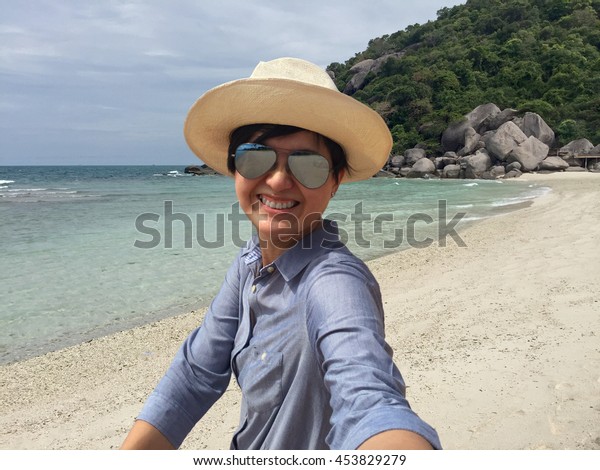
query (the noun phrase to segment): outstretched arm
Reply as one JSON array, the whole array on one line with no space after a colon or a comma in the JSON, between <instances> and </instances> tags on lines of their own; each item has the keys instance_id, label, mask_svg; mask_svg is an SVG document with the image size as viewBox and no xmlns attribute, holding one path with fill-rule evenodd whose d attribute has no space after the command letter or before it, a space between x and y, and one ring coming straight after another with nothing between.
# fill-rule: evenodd
<instances>
[{"instance_id":1,"label":"outstretched arm","mask_svg":"<svg viewBox=\"0 0 600 470\"><path fill-rule=\"evenodd\" d=\"M375 435L368 439L358 447L358 450L397 450L401 449L420 450L432 450L432 447L429 442L419 435L410 431L402 430L390 430Z\"/></svg>"},{"instance_id":2,"label":"outstretched arm","mask_svg":"<svg viewBox=\"0 0 600 470\"><path fill-rule=\"evenodd\" d=\"M157 428L142 420L137 420L133 426L121 447L122 450L174 450L175 448L169 441Z\"/></svg>"},{"instance_id":3,"label":"outstretched arm","mask_svg":"<svg viewBox=\"0 0 600 470\"><path fill-rule=\"evenodd\" d=\"M365 265L351 258L322 265L318 275L310 279L309 290L307 297L307 328L317 357L321 364L325 383L331 395L332 428L328 438L330 446L335 449L422 449L441 446L436 431L411 410L405 395L404 381L393 362L391 349L385 340L383 309L378 285Z\"/></svg>"}]
</instances>

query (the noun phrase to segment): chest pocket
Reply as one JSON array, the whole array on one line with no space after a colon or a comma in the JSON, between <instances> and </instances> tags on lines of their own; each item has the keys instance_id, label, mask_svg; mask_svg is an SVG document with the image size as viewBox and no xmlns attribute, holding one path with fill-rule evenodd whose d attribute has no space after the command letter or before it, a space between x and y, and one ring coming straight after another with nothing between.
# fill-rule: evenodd
<instances>
[{"instance_id":1,"label":"chest pocket","mask_svg":"<svg viewBox=\"0 0 600 470\"><path fill-rule=\"evenodd\" d=\"M247 405L248 409L258 412L268 410L281 405L282 393L283 353L274 351L267 351L260 349L255 346L250 346L240 352L236 359L238 374L238 381Z\"/></svg>"}]
</instances>

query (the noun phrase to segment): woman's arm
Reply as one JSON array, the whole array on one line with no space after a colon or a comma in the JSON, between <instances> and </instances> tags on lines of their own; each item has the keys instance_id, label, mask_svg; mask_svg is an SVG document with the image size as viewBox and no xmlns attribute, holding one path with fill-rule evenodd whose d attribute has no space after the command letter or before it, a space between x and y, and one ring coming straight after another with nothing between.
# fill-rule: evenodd
<instances>
[{"instance_id":1,"label":"woman's arm","mask_svg":"<svg viewBox=\"0 0 600 470\"><path fill-rule=\"evenodd\" d=\"M332 429L328 437L328 444L335 449L389 449L441 447L435 430L414 413L405 397L405 385L392 359L391 350L385 341L383 309L378 285L366 266L352 257L341 260L329 260L321 265L317 273L307 280L307 328L317 357L322 366L325 384L331 395Z\"/></svg>"},{"instance_id":2,"label":"woman's arm","mask_svg":"<svg viewBox=\"0 0 600 470\"><path fill-rule=\"evenodd\" d=\"M431 450L433 449L429 442L419 435L410 431L402 430L390 430L378 434L368 439L358 447L358 450L409 450Z\"/></svg>"},{"instance_id":3,"label":"woman's arm","mask_svg":"<svg viewBox=\"0 0 600 470\"><path fill-rule=\"evenodd\" d=\"M201 327L193 331L183 343L162 379L148 398L124 444L122 448L163 449L179 447L189 432L227 388L231 376L230 359L239 320L239 285L240 279L239 258L237 258L228 271L223 285L207 311Z\"/></svg>"},{"instance_id":4,"label":"woman's arm","mask_svg":"<svg viewBox=\"0 0 600 470\"><path fill-rule=\"evenodd\" d=\"M121 450L174 450L175 448L163 434L156 428L150 424L141 420L137 420L133 426L121 447Z\"/></svg>"}]
</instances>

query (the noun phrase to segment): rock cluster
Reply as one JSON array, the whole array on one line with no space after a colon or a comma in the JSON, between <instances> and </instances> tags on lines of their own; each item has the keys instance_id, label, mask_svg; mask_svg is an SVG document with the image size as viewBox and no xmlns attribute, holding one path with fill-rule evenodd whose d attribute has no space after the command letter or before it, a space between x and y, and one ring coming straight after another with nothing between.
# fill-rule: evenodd
<instances>
[{"instance_id":1,"label":"rock cluster","mask_svg":"<svg viewBox=\"0 0 600 470\"><path fill-rule=\"evenodd\" d=\"M466 115L462 121L452 124L444 131L441 141L445 154L440 157L428 157L423 149L415 148L406 150L403 155L392 155L384 169L397 176L410 177L425 177L489 179L519 177L523 172L540 171L585 171L584 161L590 170L600 169L600 160L594 159L586 160L585 155L600 155L600 145L594 147L592 143L585 139L574 141L557 150L555 155L549 155L555 143L555 133L538 114L527 112L521 117L516 109L506 109L502 110L492 103L479 106Z\"/></svg>"},{"instance_id":2,"label":"rock cluster","mask_svg":"<svg viewBox=\"0 0 600 470\"><path fill-rule=\"evenodd\" d=\"M199 175L215 175L219 174L216 171L204 164L200 165L192 165L188 166L184 169L184 173L188 174Z\"/></svg>"}]
</instances>

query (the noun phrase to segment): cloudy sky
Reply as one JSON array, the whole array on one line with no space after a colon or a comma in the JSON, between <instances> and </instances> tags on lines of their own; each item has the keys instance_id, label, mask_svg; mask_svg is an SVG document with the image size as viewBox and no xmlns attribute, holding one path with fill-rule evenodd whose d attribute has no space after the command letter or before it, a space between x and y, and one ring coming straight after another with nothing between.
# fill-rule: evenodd
<instances>
[{"instance_id":1,"label":"cloudy sky","mask_svg":"<svg viewBox=\"0 0 600 470\"><path fill-rule=\"evenodd\" d=\"M197 161L183 140L182 127L187 109L205 91L223 82L249 76L257 62L284 56L298 56L325 67L332 62L343 62L366 48L370 39L401 30L409 25L435 19L440 8L466 2L453 0L301 0L170 0L0 0L0 165L105 164L193 164Z\"/></svg>"}]
</instances>

